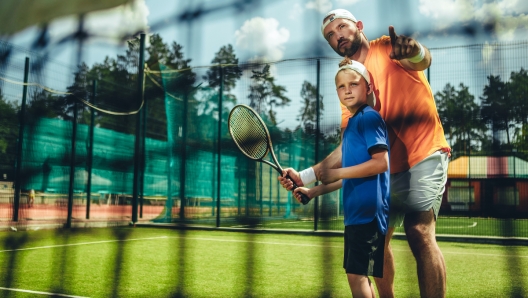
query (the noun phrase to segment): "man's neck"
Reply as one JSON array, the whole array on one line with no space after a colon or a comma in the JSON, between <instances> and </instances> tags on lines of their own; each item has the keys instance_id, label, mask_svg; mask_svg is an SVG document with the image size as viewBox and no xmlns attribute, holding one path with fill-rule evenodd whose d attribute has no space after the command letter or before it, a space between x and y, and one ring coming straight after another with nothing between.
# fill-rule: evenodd
<instances>
[{"instance_id":1,"label":"man's neck","mask_svg":"<svg viewBox=\"0 0 528 298\"><path fill-rule=\"evenodd\" d=\"M361 63L364 63L368 54L369 48L370 48L370 44L369 41L364 38L362 38L362 44L360 49L351 57L348 57L351 59L357 61Z\"/></svg>"}]
</instances>

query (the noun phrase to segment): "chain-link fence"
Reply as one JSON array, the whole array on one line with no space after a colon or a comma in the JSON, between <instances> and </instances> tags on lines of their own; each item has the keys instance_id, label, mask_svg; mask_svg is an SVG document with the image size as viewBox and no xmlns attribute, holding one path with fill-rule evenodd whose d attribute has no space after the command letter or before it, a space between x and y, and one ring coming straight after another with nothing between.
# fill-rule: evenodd
<instances>
[{"instance_id":1,"label":"chain-link fence","mask_svg":"<svg viewBox=\"0 0 528 298\"><path fill-rule=\"evenodd\" d=\"M213 226L342 231L342 205L339 191L323 196L305 206L299 204L278 184L276 172L270 167L251 161L238 152L227 131L227 115L234 104L247 104L255 108L265 120L270 131L275 152L282 166L304 169L323 159L339 144L340 109L334 86L334 76L339 58L308 58L265 63L239 63L231 47L225 47L218 53L218 64L207 67L193 67L176 53L168 54L153 47L164 44L154 36L142 57L140 39L129 43L129 50L124 54L93 66L81 65L74 69L6 43L0 43L1 48L12 53L0 69L1 110L0 163L2 186L1 221L23 225L38 221L50 221L55 223L126 222L132 221L199 224ZM453 147L448 179L437 226L438 234L528 237L528 223L524 219L528 214L528 165L525 104L528 84L526 42L431 49L433 63L427 73L449 144ZM143 79L137 69L145 61ZM503 230L506 221L511 229Z\"/></svg>"}]
</instances>

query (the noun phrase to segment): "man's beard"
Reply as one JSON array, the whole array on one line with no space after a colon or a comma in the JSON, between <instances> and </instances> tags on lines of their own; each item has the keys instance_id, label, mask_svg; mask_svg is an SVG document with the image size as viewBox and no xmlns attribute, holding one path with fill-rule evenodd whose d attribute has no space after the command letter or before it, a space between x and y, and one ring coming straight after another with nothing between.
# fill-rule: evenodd
<instances>
[{"instance_id":1,"label":"man's beard","mask_svg":"<svg viewBox=\"0 0 528 298\"><path fill-rule=\"evenodd\" d=\"M361 31L357 30L353 40L351 41L351 45L347 48L344 49L344 52L340 52L337 50L335 50L339 55L345 57L351 57L360 49L362 41L361 42L361 37L360 32Z\"/></svg>"}]
</instances>

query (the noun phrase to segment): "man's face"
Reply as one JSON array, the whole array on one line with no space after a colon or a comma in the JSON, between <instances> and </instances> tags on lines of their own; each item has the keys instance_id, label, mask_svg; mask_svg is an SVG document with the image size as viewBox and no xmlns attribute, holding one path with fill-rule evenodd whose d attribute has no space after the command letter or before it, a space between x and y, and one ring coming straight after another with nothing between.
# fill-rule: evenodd
<instances>
[{"instance_id":1,"label":"man's face","mask_svg":"<svg viewBox=\"0 0 528 298\"><path fill-rule=\"evenodd\" d=\"M327 25L324 30L324 36L327 41L334 51L341 56L351 57L360 49L362 41L360 31L354 22L350 20L346 19L337 19Z\"/></svg>"}]
</instances>

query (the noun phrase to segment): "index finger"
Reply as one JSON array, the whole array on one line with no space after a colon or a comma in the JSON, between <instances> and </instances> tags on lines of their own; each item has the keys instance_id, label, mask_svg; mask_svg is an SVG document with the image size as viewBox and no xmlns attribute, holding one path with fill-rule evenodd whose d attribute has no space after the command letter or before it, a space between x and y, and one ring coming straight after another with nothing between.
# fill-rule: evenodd
<instances>
[{"instance_id":1,"label":"index finger","mask_svg":"<svg viewBox=\"0 0 528 298\"><path fill-rule=\"evenodd\" d=\"M388 27L389 31L389 35L391 40L391 44L394 45L396 41L397 37L397 35L396 35L394 27L392 25Z\"/></svg>"}]
</instances>

